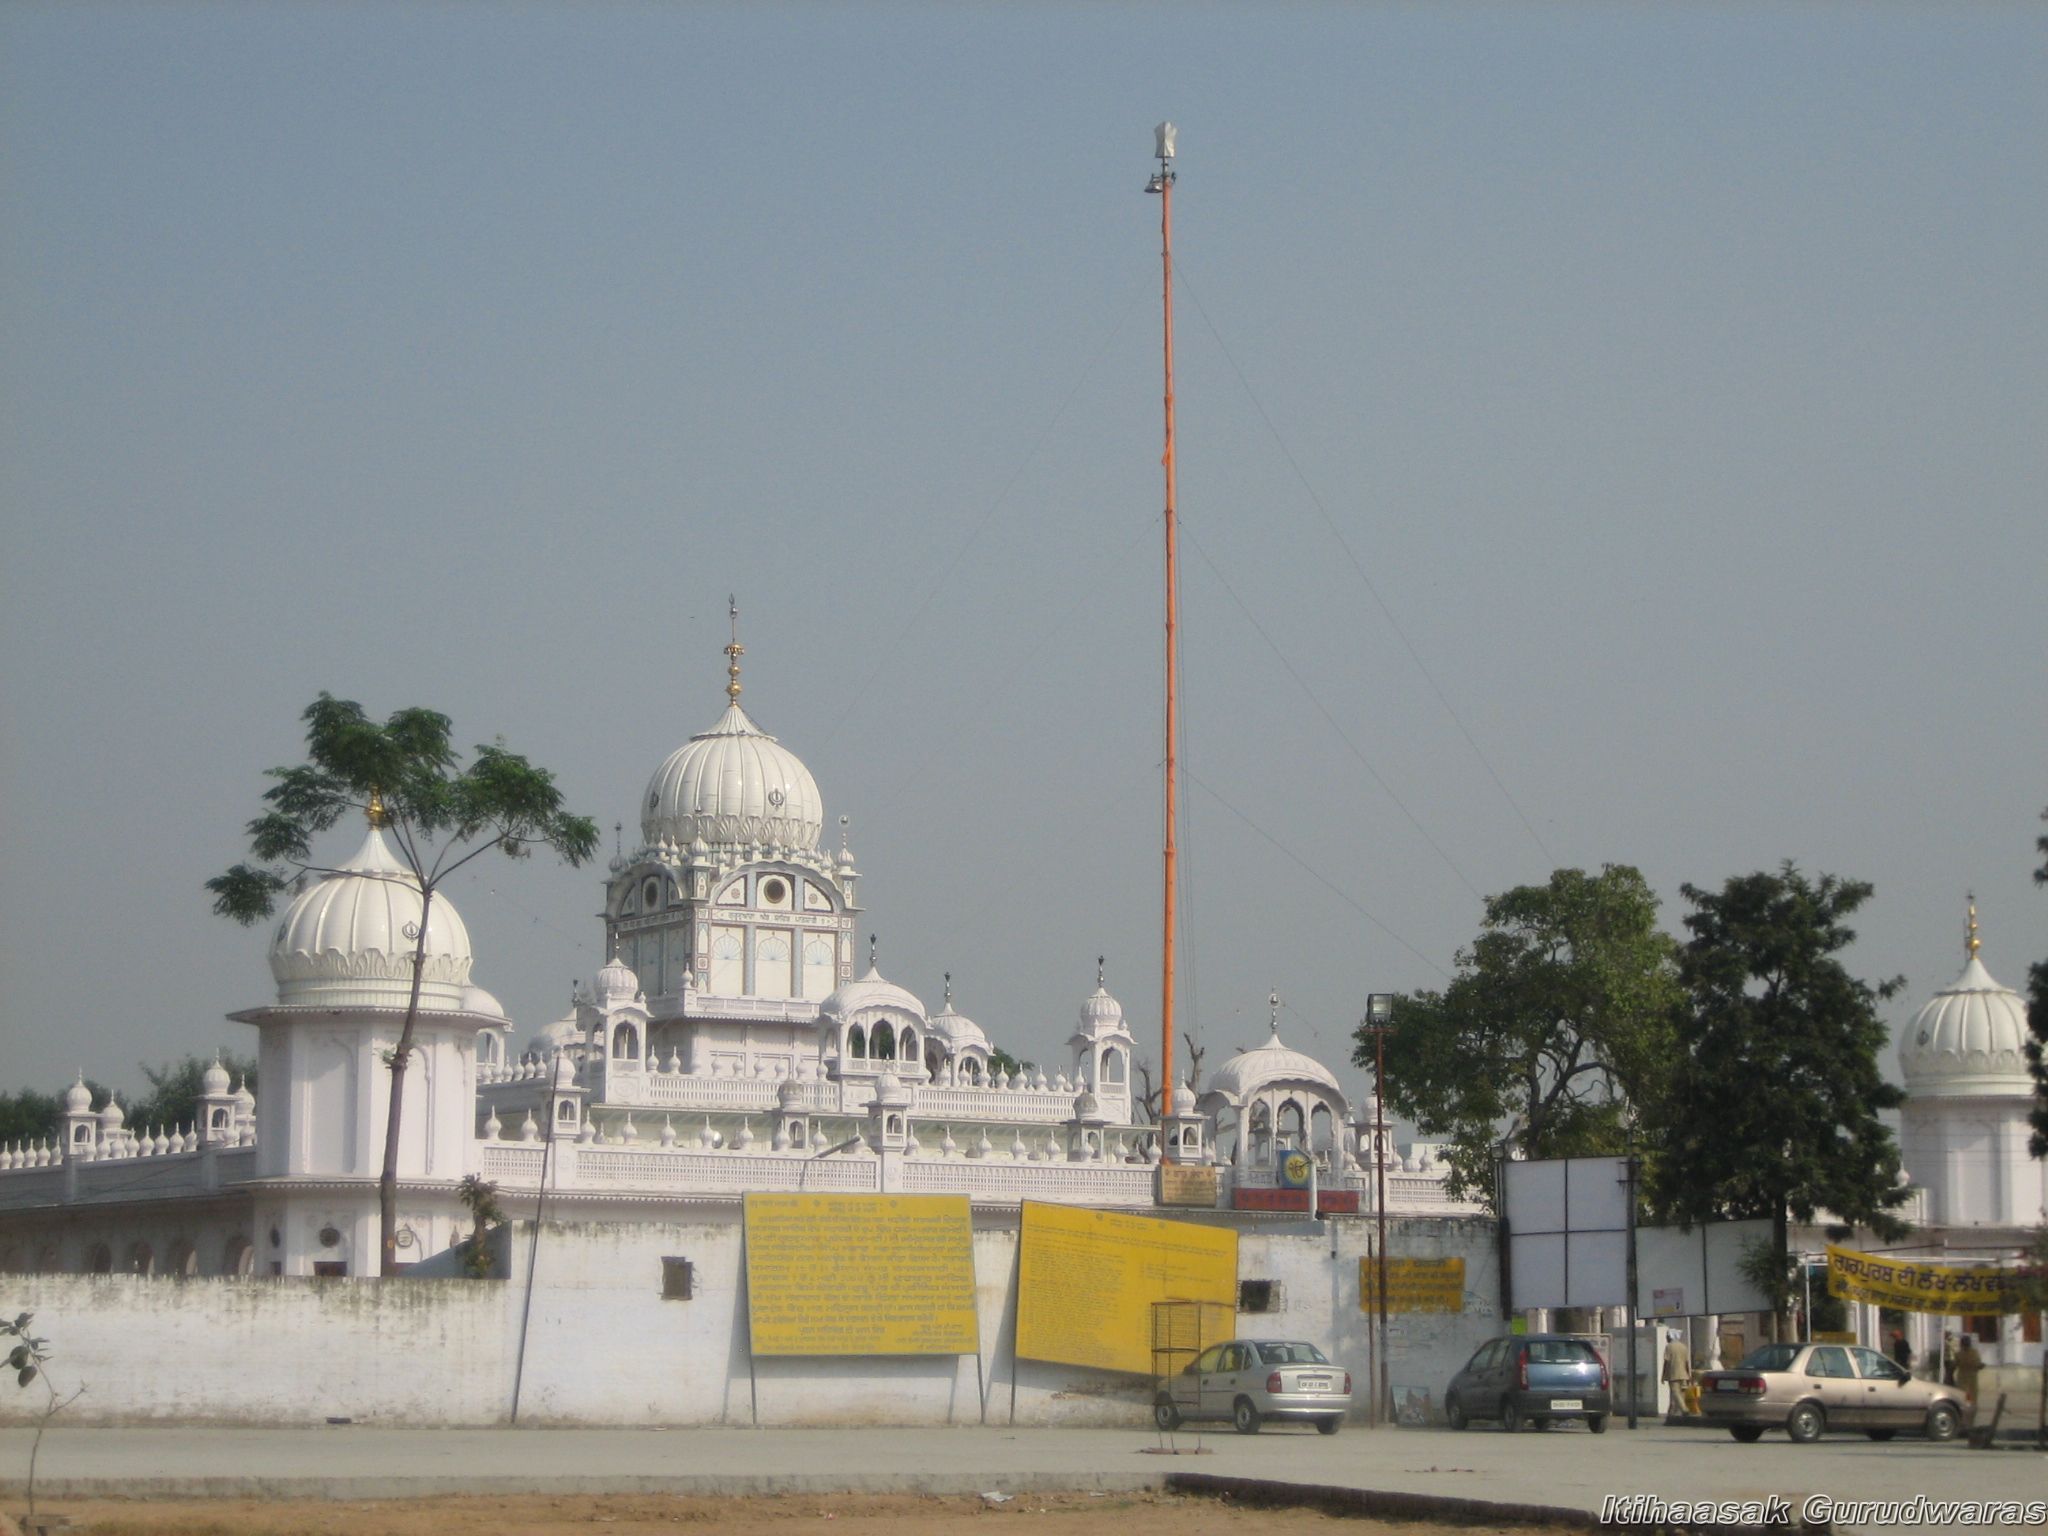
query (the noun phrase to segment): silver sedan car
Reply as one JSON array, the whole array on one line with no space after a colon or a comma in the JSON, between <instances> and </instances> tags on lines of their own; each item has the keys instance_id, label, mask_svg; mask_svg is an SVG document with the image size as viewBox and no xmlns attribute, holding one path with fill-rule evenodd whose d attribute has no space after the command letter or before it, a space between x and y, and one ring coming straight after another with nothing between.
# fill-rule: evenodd
<instances>
[{"instance_id":1,"label":"silver sedan car","mask_svg":"<svg viewBox=\"0 0 2048 1536\"><path fill-rule=\"evenodd\" d=\"M1874 1440L1888 1440L1901 1431L1922 1433L1931 1440L1950 1440L1964 1421L1968 1403L1959 1389L1916 1379L1878 1351L1837 1343L1787 1343L1760 1345L1735 1368L1708 1372L1700 1377L1701 1412L1709 1422L1725 1425L1737 1441L1754 1442L1768 1429L1783 1429L1794 1442L1813 1442L1830 1430L1861 1431Z\"/></svg>"},{"instance_id":2,"label":"silver sedan car","mask_svg":"<svg viewBox=\"0 0 2048 1536\"><path fill-rule=\"evenodd\" d=\"M1255 1434L1267 1420L1312 1422L1322 1434L1336 1434L1347 1412L1353 1383L1349 1372L1329 1361L1315 1345L1304 1341L1237 1340L1219 1344L1203 1351L1180 1372L1161 1381L1155 1400L1155 1420L1161 1429L1172 1430L1188 1419L1229 1420L1239 1434Z\"/></svg>"}]
</instances>

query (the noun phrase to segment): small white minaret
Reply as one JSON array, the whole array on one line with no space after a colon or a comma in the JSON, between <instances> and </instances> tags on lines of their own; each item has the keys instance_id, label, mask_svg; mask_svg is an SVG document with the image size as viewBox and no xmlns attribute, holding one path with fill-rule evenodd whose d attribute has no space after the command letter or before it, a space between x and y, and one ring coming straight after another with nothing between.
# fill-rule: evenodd
<instances>
[{"instance_id":1,"label":"small white minaret","mask_svg":"<svg viewBox=\"0 0 2048 1536\"><path fill-rule=\"evenodd\" d=\"M240 1139L238 1123L238 1102L227 1072L217 1054L215 1060L203 1073L198 1105L201 1146L236 1145Z\"/></svg>"}]
</instances>

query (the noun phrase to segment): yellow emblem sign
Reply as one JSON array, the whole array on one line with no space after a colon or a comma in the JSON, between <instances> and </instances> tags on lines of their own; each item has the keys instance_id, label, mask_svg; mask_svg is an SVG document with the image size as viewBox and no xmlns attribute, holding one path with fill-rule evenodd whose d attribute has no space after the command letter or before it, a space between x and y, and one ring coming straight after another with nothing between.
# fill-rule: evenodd
<instances>
[{"instance_id":1,"label":"yellow emblem sign","mask_svg":"<svg viewBox=\"0 0 2048 1536\"><path fill-rule=\"evenodd\" d=\"M1016 1352L1022 1358L1143 1374L1152 1372L1152 1303L1165 1300L1206 1301L1235 1313L1238 1233L1230 1229L1173 1220L1031 1202L1023 1203Z\"/></svg>"},{"instance_id":2,"label":"yellow emblem sign","mask_svg":"<svg viewBox=\"0 0 2048 1536\"><path fill-rule=\"evenodd\" d=\"M966 1196L750 1194L745 1197L745 1249L751 1350L758 1356L974 1354L979 1349L971 1220Z\"/></svg>"},{"instance_id":3,"label":"yellow emblem sign","mask_svg":"<svg viewBox=\"0 0 2048 1536\"><path fill-rule=\"evenodd\" d=\"M1461 1313L1463 1309L1465 1260L1461 1257L1430 1259L1388 1257L1387 1312ZM1359 1286L1361 1310L1371 1312L1378 1311L1377 1260L1361 1258Z\"/></svg>"}]
</instances>

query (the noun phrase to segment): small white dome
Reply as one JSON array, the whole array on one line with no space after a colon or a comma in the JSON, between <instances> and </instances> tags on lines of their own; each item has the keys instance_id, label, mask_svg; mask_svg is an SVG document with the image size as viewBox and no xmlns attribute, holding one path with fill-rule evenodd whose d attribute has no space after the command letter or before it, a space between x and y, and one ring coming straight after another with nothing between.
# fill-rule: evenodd
<instances>
[{"instance_id":1,"label":"small white dome","mask_svg":"<svg viewBox=\"0 0 2048 1536\"><path fill-rule=\"evenodd\" d=\"M201 1090L205 1096L224 1096L229 1094L231 1086L230 1076L217 1057L203 1072Z\"/></svg>"},{"instance_id":2,"label":"small white dome","mask_svg":"<svg viewBox=\"0 0 2048 1536\"><path fill-rule=\"evenodd\" d=\"M423 903L417 879L393 854L380 828L372 826L357 853L337 871L310 885L293 900L276 929L269 956L280 1004L314 1004L338 1007L407 1005L413 978L413 955ZM420 1002L425 1009L459 1009L473 960L466 928L452 903L438 892L430 908Z\"/></svg>"},{"instance_id":3,"label":"small white dome","mask_svg":"<svg viewBox=\"0 0 2048 1536\"><path fill-rule=\"evenodd\" d=\"M1327 1068L1309 1056L1286 1047L1281 1042L1276 1028L1265 1045L1231 1056L1210 1080L1208 1091L1225 1093L1239 1103L1249 1094L1269 1085L1288 1083L1312 1083L1328 1089L1342 1102L1343 1095L1336 1078Z\"/></svg>"},{"instance_id":4,"label":"small white dome","mask_svg":"<svg viewBox=\"0 0 2048 1536\"><path fill-rule=\"evenodd\" d=\"M820 1015L839 1020L850 1019L856 1012L879 1007L895 1009L913 1015L920 1024L926 1023L924 1008L920 1000L905 989L885 980L872 963L869 970L859 978L841 985L820 1004Z\"/></svg>"},{"instance_id":5,"label":"small white dome","mask_svg":"<svg viewBox=\"0 0 2048 1536\"><path fill-rule=\"evenodd\" d=\"M85 1084L81 1076L66 1092L64 1101L66 1112L77 1114L89 1111L91 1102L91 1091Z\"/></svg>"},{"instance_id":6,"label":"small white dome","mask_svg":"<svg viewBox=\"0 0 2048 1536\"><path fill-rule=\"evenodd\" d=\"M119 1130L125 1122L125 1114L117 1100L110 1095L109 1101L99 1113L99 1121L103 1130Z\"/></svg>"},{"instance_id":7,"label":"small white dome","mask_svg":"<svg viewBox=\"0 0 2048 1536\"><path fill-rule=\"evenodd\" d=\"M642 801L641 831L650 844L667 837L679 845L704 843L728 847L766 845L815 850L823 823L822 797L810 772L795 755L757 727L735 700L713 728L692 738L655 770Z\"/></svg>"},{"instance_id":8,"label":"small white dome","mask_svg":"<svg viewBox=\"0 0 2048 1536\"><path fill-rule=\"evenodd\" d=\"M1175 1087L1172 1097L1172 1112L1177 1115L1190 1116L1197 1112L1197 1097L1195 1091L1184 1081Z\"/></svg>"},{"instance_id":9,"label":"small white dome","mask_svg":"<svg viewBox=\"0 0 2048 1536\"><path fill-rule=\"evenodd\" d=\"M560 1049L585 1046L586 1042L584 1031L573 1011L540 1029L527 1044L526 1050L544 1061L550 1058Z\"/></svg>"},{"instance_id":10,"label":"small white dome","mask_svg":"<svg viewBox=\"0 0 2048 1536\"><path fill-rule=\"evenodd\" d=\"M1119 1031L1124 1028L1124 1013L1120 1004L1099 981L1097 988L1084 1002L1080 1010L1079 1023L1082 1031L1093 1034Z\"/></svg>"},{"instance_id":11,"label":"small white dome","mask_svg":"<svg viewBox=\"0 0 2048 1536\"><path fill-rule=\"evenodd\" d=\"M594 985L595 1002L601 1007L616 1002L630 1002L639 995L640 989L636 973L615 955L597 974Z\"/></svg>"},{"instance_id":12,"label":"small white dome","mask_svg":"<svg viewBox=\"0 0 2048 1536\"><path fill-rule=\"evenodd\" d=\"M1992 1096L2031 1095L2033 1086L2024 1052L2028 1031L2026 1004L2017 993L1996 983L1974 952L1956 982L1932 998L1901 1035L1898 1057L1908 1092L1916 1096Z\"/></svg>"},{"instance_id":13,"label":"small white dome","mask_svg":"<svg viewBox=\"0 0 2048 1536\"><path fill-rule=\"evenodd\" d=\"M951 1048L955 1053L964 1048L979 1048L985 1051L990 1048L989 1038L977 1023L956 1011L952 1004L950 984L941 1011L931 1016L928 1022L930 1033Z\"/></svg>"},{"instance_id":14,"label":"small white dome","mask_svg":"<svg viewBox=\"0 0 2048 1536\"><path fill-rule=\"evenodd\" d=\"M460 1007L463 1012L499 1019L508 1019L503 1006L495 996L482 987L471 984L464 988Z\"/></svg>"}]
</instances>

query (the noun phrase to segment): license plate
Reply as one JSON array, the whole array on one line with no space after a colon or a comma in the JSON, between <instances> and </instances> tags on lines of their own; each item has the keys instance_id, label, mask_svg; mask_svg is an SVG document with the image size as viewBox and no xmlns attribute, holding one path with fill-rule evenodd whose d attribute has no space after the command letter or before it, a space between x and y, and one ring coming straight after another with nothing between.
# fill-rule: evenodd
<instances>
[{"instance_id":1,"label":"license plate","mask_svg":"<svg viewBox=\"0 0 2048 1536\"><path fill-rule=\"evenodd\" d=\"M1325 1377L1303 1377L1298 1379L1300 1388L1306 1390L1329 1390L1334 1384L1333 1378Z\"/></svg>"},{"instance_id":2,"label":"license plate","mask_svg":"<svg viewBox=\"0 0 2048 1536\"><path fill-rule=\"evenodd\" d=\"M1714 1391L1719 1392L1732 1392L1738 1390L1736 1382L1729 1380L1717 1380L1714 1385Z\"/></svg>"},{"instance_id":3,"label":"license plate","mask_svg":"<svg viewBox=\"0 0 2048 1536\"><path fill-rule=\"evenodd\" d=\"M1552 1399L1549 1404L1550 1411L1571 1411L1581 1409L1583 1400L1575 1399Z\"/></svg>"}]
</instances>

